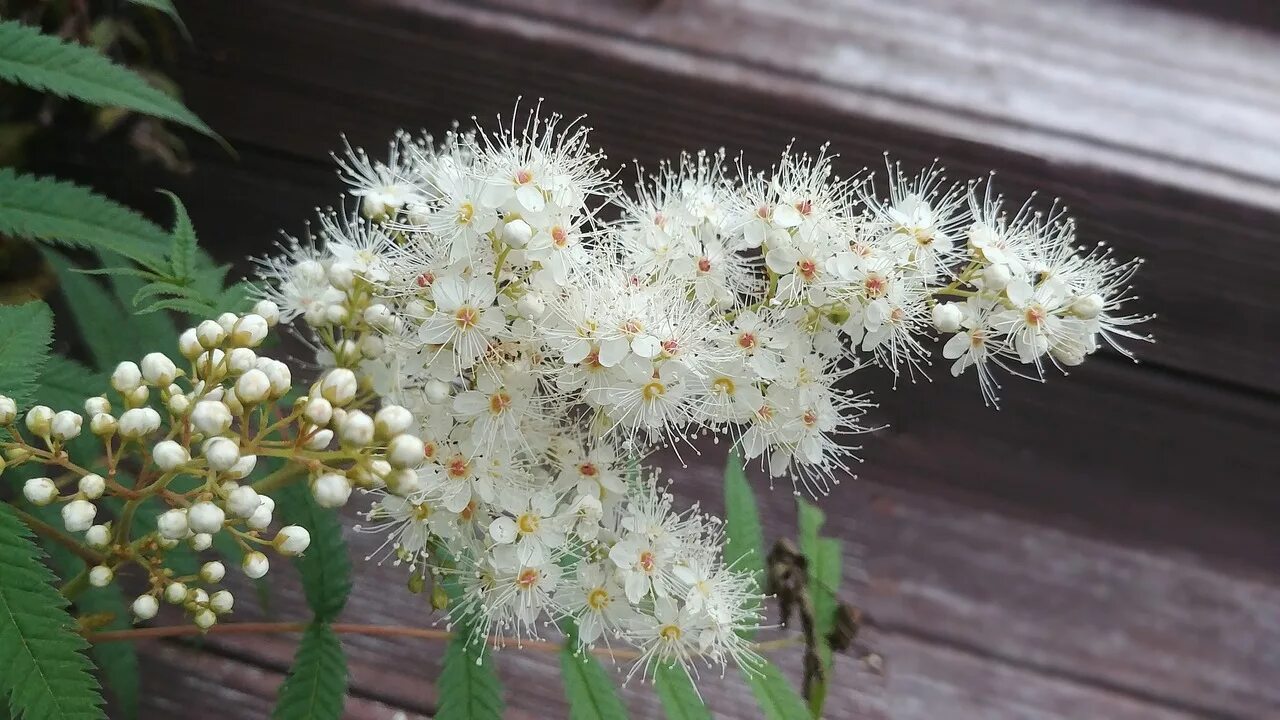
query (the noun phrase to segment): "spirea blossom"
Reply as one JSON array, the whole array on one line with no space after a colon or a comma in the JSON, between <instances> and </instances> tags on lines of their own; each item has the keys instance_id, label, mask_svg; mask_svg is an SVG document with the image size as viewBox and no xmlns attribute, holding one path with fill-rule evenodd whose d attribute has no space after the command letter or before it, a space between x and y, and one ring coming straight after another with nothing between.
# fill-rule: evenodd
<instances>
[{"instance_id":1,"label":"spirea blossom","mask_svg":"<svg viewBox=\"0 0 1280 720\"><path fill-rule=\"evenodd\" d=\"M858 387L856 371L875 366L911 380L926 376L938 347L953 376L974 370L985 402L996 403L1000 373L1037 377L1081 363L1101 345L1137 337L1128 284L1139 262L1118 262L1108 251L1079 249L1074 224L1056 209L1044 215L1027 206L1010 216L988 181L954 185L935 167L913 176L889 164L887 190L868 176L839 178L826 147L811 155L789 149L767 170L728 162L723 152L685 155L626 189L614 180L581 124L535 113L491 131L449 132L442 140L398 134L385 162L349 148L338 164L359 209L324 213L319 232L287 243L280 255L260 261L263 299L284 320L302 318L323 370L303 416L361 444L374 432L357 398L377 397L397 410L376 416L403 428L406 440L383 437L387 461L319 475L312 486L322 504L339 504L357 487L373 500L361 529L386 536L381 557L404 564L419 581L430 574L455 589L449 618L472 628L522 639L571 620L580 644L625 642L640 651L635 672L647 673L657 663L752 662L753 652L739 631L758 623L759 592L748 575L723 562L719 522L695 509L679 511L656 477L631 463L659 445L681 452L704 433L727 437L751 460L810 493L825 493L857 460L850 437L867 431L868 394Z\"/></svg>"}]
</instances>

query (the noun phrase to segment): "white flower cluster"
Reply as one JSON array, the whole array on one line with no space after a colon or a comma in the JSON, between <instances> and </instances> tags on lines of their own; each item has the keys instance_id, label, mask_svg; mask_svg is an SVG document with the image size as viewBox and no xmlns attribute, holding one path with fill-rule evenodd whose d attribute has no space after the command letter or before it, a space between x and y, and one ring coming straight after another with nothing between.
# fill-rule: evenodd
<instances>
[{"instance_id":1,"label":"white flower cluster","mask_svg":"<svg viewBox=\"0 0 1280 720\"><path fill-rule=\"evenodd\" d=\"M397 554L416 568L427 554L446 549L466 589L460 611L521 634L537 634L537 618L574 618L584 645L613 635L641 647L647 660L743 657L738 630L757 621L750 580L722 564L716 521L697 513L676 514L653 478L624 471L625 462L657 445L684 445L700 434L725 435L779 476L824 493L853 459L846 437L862 431L866 396L840 382L860 366L874 364L913 376L927 366L934 332L951 335L943 349L955 375L974 365L986 399L996 399L992 368L1070 366L1144 318L1122 315L1135 263L1118 264L1105 253L1077 251L1071 222L1025 210L1008 219L987 186L949 186L932 170L912 179L891 167L889 198L878 197L871 182L837 178L828 156L787 153L767 172L727 166L723 153L687 156L624 193L612 182L583 127L533 115L523 124L493 133L450 133L440 142L401 134L384 163L352 150L339 161L360 213L326 213L317 236L290 243L283 255L262 261L264 296L287 318L304 317L329 372L354 372L361 386L413 413L420 442L385 477L366 529L386 532Z\"/></svg>"},{"instance_id":2,"label":"white flower cluster","mask_svg":"<svg viewBox=\"0 0 1280 720\"><path fill-rule=\"evenodd\" d=\"M32 441L26 442L15 424L19 412L12 399L0 396L0 424L11 436L1 467L33 463L62 469L61 478L39 477L28 480L22 489L26 500L37 507L59 502L65 531L79 535L99 562L88 571L90 585L108 585L122 565L136 564L147 570L149 589L131 605L139 621L156 616L161 599L182 607L196 624L206 629L231 610L235 599L227 589L214 589L226 573L222 561L205 562L197 574L182 577L163 565L167 551L184 542L197 552L208 550L220 532L243 551L242 571L250 578L262 578L270 569L266 548L287 556L302 554L311 542L307 528L289 524L265 539L275 508L267 486L251 480L260 455L301 463L312 475L312 488L319 504L331 507L343 504L352 490L346 478L360 468L390 468L379 449L390 436L376 431L374 421L358 411L347 413L330 406L355 400L356 380L349 370L331 373L315 391L328 399L300 399L286 417L276 415L277 404L292 390L291 372L284 363L255 353L279 318L271 302L261 302L252 314L226 314L181 333L178 350L191 363L186 371L161 352L149 353L139 362L121 362L109 379L124 409L116 415L107 396L89 397L84 404L84 414L37 405L25 412L25 427ZM70 458L66 444L80 435L86 416L90 432L102 442L100 459ZM146 510L141 514L156 515L154 532L140 531L135 520L144 503L159 503L163 511ZM335 434L324 425L337 426L341 451L329 450ZM115 507L112 520L103 519L102 503ZM408 428L408 412L400 409L398 425ZM378 417L398 414L388 406Z\"/></svg>"}]
</instances>

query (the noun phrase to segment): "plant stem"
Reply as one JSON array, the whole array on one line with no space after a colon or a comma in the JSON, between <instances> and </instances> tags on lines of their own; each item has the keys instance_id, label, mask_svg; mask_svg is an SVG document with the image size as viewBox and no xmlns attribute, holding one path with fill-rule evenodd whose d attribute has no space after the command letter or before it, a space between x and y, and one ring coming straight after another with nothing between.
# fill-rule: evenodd
<instances>
[{"instance_id":1,"label":"plant stem","mask_svg":"<svg viewBox=\"0 0 1280 720\"><path fill-rule=\"evenodd\" d=\"M267 493L279 489L306 471L305 467L299 464L291 462L260 480L253 483L252 488L259 493Z\"/></svg>"},{"instance_id":2,"label":"plant stem","mask_svg":"<svg viewBox=\"0 0 1280 720\"><path fill-rule=\"evenodd\" d=\"M84 545L55 527L39 519L18 507L11 505L12 510L35 532L52 540L87 562L93 564L101 564L104 560L103 555Z\"/></svg>"},{"instance_id":3,"label":"plant stem","mask_svg":"<svg viewBox=\"0 0 1280 720\"><path fill-rule=\"evenodd\" d=\"M89 569L86 567L79 572L74 578L62 586L59 593L68 600L74 600L81 593L89 587Z\"/></svg>"}]
</instances>

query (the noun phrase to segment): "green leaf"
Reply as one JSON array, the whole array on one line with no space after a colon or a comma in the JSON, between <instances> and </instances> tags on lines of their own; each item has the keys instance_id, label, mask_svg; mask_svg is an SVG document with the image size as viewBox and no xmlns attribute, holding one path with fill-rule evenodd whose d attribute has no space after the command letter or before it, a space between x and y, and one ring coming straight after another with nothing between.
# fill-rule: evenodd
<instances>
[{"instance_id":1,"label":"green leaf","mask_svg":"<svg viewBox=\"0 0 1280 720\"><path fill-rule=\"evenodd\" d=\"M775 664L767 660L751 669L740 669L741 674L751 689L766 720L795 720L809 716L809 710L803 700Z\"/></svg>"},{"instance_id":2,"label":"green leaf","mask_svg":"<svg viewBox=\"0 0 1280 720\"><path fill-rule=\"evenodd\" d=\"M175 216L174 226L171 232L172 239L169 257L172 271L174 277L183 280L190 278L195 266L195 259L198 242L194 227L187 211L178 196L168 191L161 191L170 198L174 206Z\"/></svg>"},{"instance_id":3,"label":"green leaf","mask_svg":"<svg viewBox=\"0 0 1280 720\"><path fill-rule=\"evenodd\" d=\"M0 393L9 396L21 407L30 401L39 375L49 356L49 347L52 336L52 314L47 306L40 301L14 306L0 306Z\"/></svg>"},{"instance_id":4,"label":"green leaf","mask_svg":"<svg viewBox=\"0 0 1280 720\"><path fill-rule=\"evenodd\" d=\"M0 21L0 79L100 106L118 107L180 123L211 137L217 136L208 126L176 99L150 84L138 74L112 61L93 49L41 33L39 28L14 21Z\"/></svg>"},{"instance_id":5,"label":"green leaf","mask_svg":"<svg viewBox=\"0 0 1280 720\"><path fill-rule=\"evenodd\" d=\"M737 570L750 573L754 579L757 588L763 588L765 559L763 533L754 494L747 479L742 459L736 448L730 451L726 465L724 485L726 514L724 556L725 562Z\"/></svg>"},{"instance_id":6,"label":"green leaf","mask_svg":"<svg viewBox=\"0 0 1280 720\"><path fill-rule=\"evenodd\" d=\"M123 309L103 285L90 277L78 272L66 257L53 250L45 250L44 255L56 272L71 315L80 336L84 341L97 369L107 371L123 360L139 358L140 349L147 346L129 322L122 322ZM101 388L93 394L101 393Z\"/></svg>"},{"instance_id":7,"label":"green leaf","mask_svg":"<svg viewBox=\"0 0 1280 720\"><path fill-rule=\"evenodd\" d=\"M174 325L172 318L164 314L135 315L129 318L129 323L141 337L147 338L147 346L164 352L168 354L177 350L178 340L178 332ZM111 279L111 288L119 304L126 309L131 307L130 300L143 285L141 280L127 273L113 275ZM115 253L104 251L98 253L103 266L119 268L127 263L126 259Z\"/></svg>"},{"instance_id":8,"label":"green leaf","mask_svg":"<svg viewBox=\"0 0 1280 720\"><path fill-rule=\"evenodd\" d=\"M154 9L170 17L184 37L189 43L191 39L190 34L184 22L180 16L177 9L171 0L128 0L134 4Z\"/></svg>"},{"instance_id":9,"label":"green leaf","mask_svg":"<svg viewBox=\"0 0 1280 720\"><path fill-rule=\"evenodd\" d=\"M305 632L296 652L294 662L287 677L280 687L272 718L276 720L338 720L342 717L348 678L347 664L339 638L326 623L314 622Z\"/></svg>"},{"instance_id":10,"label":"green leaf","mask_svg":"<svg viewBox=\"0 0 1280 720\"><path fill-rule=\"evenodd\" d=\"M172 310L206 318L211 314L211 306L203 302L181 298L171 298L158 301L137 311L140 314L147 314L156 312L160 310Z\"/></svg>"},{"instance_id":11,"label":"green leaf","mask_svg":"<svg viewBox=\"0 0 1280 720\"><path fill-rule=\"evenodd\" d=\"M710 720L710 713L696 689L687 671L683 667L658 665L655 674L655 684L658 695L668 720Z\"/></svg>"},{"instance_id":12,"label":"green leaf","mask_svg":"<svg viewBox=\"0 0 1280 720\"><path fill-rule=\"evenodd\" d=\"M115 251L153 270L166 267L164 256L168 241L167 234L160 228L133 211L87 188L72 183L51 178L19 174L8 168L0 168L0 233L82 248L95 248Z\"/></svg>"},{"instance_id":13,"label":"green leaf","mask_svg":"<svg viewBox=\"0 0 1280 720\"><path fill-rule=\"evenodd\" d=\"M810 709L815 718L820 717L825 701L832 668L832 651L826 639L833 628L837 603L836 593L839 589L842 572L842 547L839 540L819 536L826 515L816 506L798 497L797 504L800 548L808 563L808 589L812 602L819 657L825 672L825 681L815 682L809 700Z\"/></svg>"},{"instance_id":14,"label":"green leaf","mask_svg":"<svg viewBox=\"0 0 1280 720\"><path fill-rule=\"evenodd\" d=\"M310 532L311 542L307 550L294 561L300 572L308 604L318 620L330 621L342 611L351 588L351 566L345 541L342 536L342 526L334 512L318 506L305 483L293 483L276 494L277 508L286 522L302 526Z\"/></svg>"},{"instance_id":15,"label":"green leaf","mask_svg":"<svg viewBox=\"0 0 1280 720\"><path fill-rule=\"evenodd\" d=\"M570 704L570 720L625 720L627 716L626 708L618 697L613 681L598 660L589 651L575 650L576 642L566 642L560 654L566 696Z\"/></svg>"},{"instance_id":16,"label":"green leaf","mask_svg":"<svg viewBox=\"0 0 1280 720\"><path fill-rule=\"evenodd\" d=\"M7 504L0 503L0 563L4 576L0 586L0 668L0 692L7 696L9 709L13 717L31 720L84 720L90 718L105 718L98 684L92 675L92 665L83 652L89 645L76 633L74 621L66 611L67 601L51 586L55 576L40 561L43 554L32 541L30 531Z\"/></svg>"},{"instance_id":17,"label":"green leaf","mask_svg":"<svg viewBox=\"0 0 1280 720\"><path fill-rule=\"evenodd\" d=\"M503 712L502 688L494 670L494 663L492 657L485 658L485 641L472 641L474 631L469 625L459 624L454 627L455 635L447 647L442 670L437 681L439 700L435 720L500 720Z\"/></svg>"}]
</instances>

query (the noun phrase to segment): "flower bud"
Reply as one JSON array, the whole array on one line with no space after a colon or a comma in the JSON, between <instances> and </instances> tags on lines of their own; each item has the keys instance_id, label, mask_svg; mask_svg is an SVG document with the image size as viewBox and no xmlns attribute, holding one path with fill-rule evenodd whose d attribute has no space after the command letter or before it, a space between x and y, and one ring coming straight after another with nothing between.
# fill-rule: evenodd
<instances>
[{"instance_id":1,"label":"flower bud","mask_svg":"<svg viewBox=\"0 0 1280 720\"><path fill-rule=\"evenodd\" d=\"M262 343L268 332L269 327L266 319L258 315L251 313L243 316L234 325L230 333L230 345L237 347L257 347Z\"/></svg>"},{"instance_id":2,"label":"flower bud","mask_svg":"<svg viewBox=\"0 0 1280 720\"><path fill-rule=\"evenodd\" d=\"M451 388L448 384L439 380L431 379L425 384L424 393L427 400L432 404L441 404L447 401L451 394Z\"/></svg>"},{"instance_id":3,"label":"flower bud","mask_svg":"<svg viewBox=\"0 0 1280 720\"><path fill-rule=\"evenodd\" d=\"M59 495L56 485L48 477L38 477L26 481L23 488L24 497L35 506L46 506L53 502Z\"/></svg>"},{"instance_id":4,"label":"flower bud","mask_svg":"<svg viewBox=\"0 0 1280 720\"><path fill-rule=\"evenodd\" d=\"M266 575L269 569L269 561L266 555L260 552L255 552L246 553L242 561L242 569L245 575L252 579L258 579Z\"/></svg>"},{"instance_id":5,"label":"flower bud","mask_svg":"<svg viewBox=\"0 0 1280 720\"><path fill-rule=\"evenodd\" d=\"M546 304L541 294L531 291L521 296L517 302L516 310L521 317L531 320L536 320L542 317L546 311Z\"/></svg>"},{"instance_id":6,"label":"flower bud","mask_svg":"<svg viewBox=\"0 0 1280 720\"><path fill-rule=\"evenodd\" d=\"M85 538L86 544L95 549L104 549L110 545L111 537L111 533L110 529L107 525L97 524L89 527L85 534Z\"/></svg>"},{"instance_id":7,"label":"flower bud","mask_svg":"<svg viewBox=\"0 0 1280 720\"><path fill-rule=\"evenodd\" d=\"M231 612L234 605L234 597L228 590L219 590L211 595L208 601L208 606L211 611L217 614L222 615Z\"/></svg>"},{"instance_id":8,"label":"flower bud","mask_svg":"<svg viewBox=\"0 0 1280 720\"><path fill-rule=\"evenodd\" d=\"M132 391L124 395L125 403L127 407L141 407L147 403L149 396L149 389L146 385L141 385Z\"/></svg>"},{"instance_id":9,"label":"flower bud","mask_svg":"<svg viewBox=\"0 0 1280 720\"><path fill-rule=\"evenodd\" d=\"M181 604L187 600L188 590L185 584L181 582L172 582L165 587L164 594L164 599L171 604Z\"/></svg>"},{"instance_id":10,"label":"flower bud","mask_svg":"<svg viewBox=\"0 0 1280 720\"><path fill-rule=\"evenodd\" d=\"M194 504L188 509L187 518L188 525L193 532L214 534L220 531L225 521L225 514L223 510L212 502L203 501Z\"/></svg>"},{"instance_id":11,"label":"flower bud","mask_svg":"<svg viewBox=\"0 0 1280 720\"><path fill-rule=\"evenodd\" d=\"M351 288L355 278L353 269L349 264L342 262L333 262L329 267L327 276L330 283L336 289L345 291Z\"/></svg>"},{"instance_id":12,"label":"flower bud","mask_svg":"<svg viewBox=\"0 0 1280 720\"><path fill-rule=\"evenodd\" d=\"M225 472L229 478L236 479L241 479L250 475L256 466L257 456L252 454L241 455L239 460L229 469Z\"/></svg>"},{"instance_id":13,"label":"flower bud","mask_svg":"<svg viewBox=\"0 0 1280 720\"><path fill-rule=\"evenodd\" d=\"M238 347L231 350L227 357L227 362L228 370L231 375L238 376L256 367L259 359L257 355L253 350L243 347Z\"/></svg>"},{"instance_id":14,"label":"flower bud","mask_svg":"<svg viewBox=\"0 0 1280 720\"><path fill-rule=\"evenodd\" d=\"M211 561L205 563L200 569L199 576L205 583L212 584L220 582L225 575L225 566L220 561Z\"/></svg>"},{"instance_id":15,"label":"flower bud","mask_svg":"<svg viewBox=\"0 0 1280 720\"><path fill-rule=\"evenodd\" d=\"M178 347L181 355L189 361L191 361L198 357L203 351L196 332L195 328L189 328L182 333L179 338Z\"/></svg>"},{"instance_id":16,"label":"flower bud","mask_svg":"<svg viewBox=\"0 0 1280 720\"><path fill-rule=\"evenodd\" d=\"M177 369L174 363L162 353L152 352L143 357L141 364L141 374L147 383L155 387L162 387L171 384L177 376Z\"/></svg>"},{"instance_id":17,"label":"flower bud","mask_svg":"<svg viewBox=\"0 0 1280 720\"><path fill-rule=\"evenodd\" d=\"M357 410L349 412L344 420L338 428L338 434L340 443L345 446L358 448L367 446L373 442L375 427L374 421L365 413Z\"/></svg>"},{"instance_id":18,"label":"flower bud","mask_svg":"<svg viewBox=\"0 0 1280 720\"><path fill-rule=\"evenodd\" d=\"M1002 264L994 264L987 267L982 272L983 285L985 289L995 292L998 292L1006 288L1012 279L1012 273L1006 265Z\"/></svg>"},{"instance_id":19,"label":"flower bud","mask_svg":"<svg viewBox=\"0 0 1280 720\"><path fill-rule=\"evenodd\" d=\"M105 397L101 396L91 397L86 399L83 406L86 415L91 418L95 415L101 413L111 413L111 404Z\"/></svg>"},{"instance_id":20,"label":"flower bud","mask_svg":"<svg viewBox=\"0 0 1280 720\"><path fill-rule=\"evenodd\" d=\"M172 416L179 417L185 416L191 406L190 398L182 394L175 394L170 396L166 404L166 406Z\"/></svg>"},{"instance_id":21,"label":"flower bud","mask_svg":"<svg viewBox=\"0 0 1280 720\"><path fill-rule=\"evenodd\" d=\"M366 308L363 314L363 318L366 324L377 330L386 331L390 330L393 324L393 315L390 309L386 305L379 303L370 305Z\"/></svg>"},{"instance_id":22,"label":"flower bud","mask_svg":"<svg viewBox=\"0 0 1280 720\"><path fill-rule=\"evenodd\" d=\"M203 630L207 630L217 623L217 618L214 612L207 608L203 608L196 611L193 617L193 621L197 627Z\"/></svg>"},{"instance_id":23,"label":"flower bud","mask_svg":"<svg viewBox=\"0 0 1280 720\"><path fill-rule=\"evenodd\" d=\"M119 433L127 439L136 439L152 433L160 427L161 419L157 411L149 407L131 408L124 412L119 420Z\"/></svg>"},{"instance_id":24,"label":"flower bud","mask_svg":"<svg viewBox=\"0 0 1280 720\"><path fill-rule=\"evenodd\" d=\"M166 511L157 517L157 529L162 537L172 540L179 540L185 537L189 530L187 513L185 509L174 508Z\"/></svg>"},{"instance_id":25,"label":"flower bud","mask_svg":"<svg viewBox=\"0 0 1280 720\"><path fill-rule=\"evenodd\" d=\"M209 350L219 347L225 339L226 335L226 331L218 322L211 320L206 320L199 324L196 329L196 335L199 343L204 349Z\"/></svg>"},{"instance_id":26,"label":"flower bud","mask_svg":"<svg viewBox=\"0 0 1280 720\"><path fill-rule=\"evenodd\" d=\"M78 499L70 502L63 506L61 513L64 525L68 532L84 532L92 525L97 509L90 501Z\"/></svg>"},{"instance_id":27,"label":"flower bud","mask_svg":"<svg viewBox=\"0 0 1280 720\"><path fill-rule=\"evenodd\" d=\"M347 502L351 492L351 486L346 477L335 473L326 473L317 477L312 484L312 491L317 502L321 507L332 508L341 507Z\"/></svg>"},{"instance_id":28,"label":"flower bud","mask_svg":"<svg viewBox=\"0 0 1280 720\"><path fill-rule=\"evenodd\" d=\"M31 408L27 413L25 417L25 423L28 430L33 434L39 437L47 437L51 431L51 426L54 415L53 409L43 405L38 405Z\"/></svg>"},{"instance_id":29,"label":"flower bud","mask_svg":"<svg viewBox=\"0 0 1280 720\"><path fill-rule=\"evenodd\" d=\"M257 302L253 309L254 314L261 316L266 321L269 326L274 326L279 322L280 316L280 311L278 306L275 302L265 299Z\"/></svg>"},{"instance_id":30,"label":"flower bud","mask_svg":"<svg viewBox=\"0 0 1280 720\"><path fill-rule=\"evenodd\" d=\"M423 486L418 472L408 468L402 468L393 470L385 474L384 481L388 490L394 494L404 497L411 495L422 490Z\"/></svg>"},{"instance_id":31,"label":"flower bud","mask_svg":"<svg viewBox=\"0 0 1280 720\"><path fill-rule=\"evenodd\" d=\"M303 415L306 420L314 425L321 427L328 425L333 415L333 408L331 403L327 400L323 398L312 398L308 402L303 411Z\"/></svg>"},{"instance_id":32,"label":"flower bud","mask_svg":"<svg viewBox=\"0 0 1280 720\"><path fill-rule=\"evenodd\" d=\"M148 620L152 618L157 614L159 607L158 601L152 595L139 595L133 602L131 608L134 615L138 620Z\"/></svg>"},{"instance_id":33,"label":"flower bud","mask_svg":"<svg viewBox=\"0 0 1280 720\"><path fill-rule=\"evenodd\" d=\"M172 440L164 440L154 446L152 453L152 457L156 465L164 472L170 472L187 463L190 459L189 451L177 442Z\"/></svg>"},{"instance_id":34,"label":"flower bud","mask_svg":"<svg viewBox=\"0 0 1280 720\"><path fill-rule=\"evenodd\" d=\"M359 341L357 349L360 357L374 359L381 357L385 351L385 343L380 336L372 334L364 334Z\"/></svg>"},{"instance_id":35,"label":"flower bud","mask_svg":"<svg viewBox=\"0 0 1280 720\"><path fill-rule=\"evenodd\" d=\"M201 552L208 549L212 546L212 535L205 533L195 533L189 539L189 544L194 551Z\"/></svg>"},{"instance_id":36,"label":"flower bud","mask_svg":"<svg viewBox=\"0 0 1280 720\"><path fill-rule=\"evenodd\" d=\"M310 450L324 450L329 446L333 439L334 434L332 430L326 429L315 431L305 442L304 447Z\"/></svg>"},{"instance_id":37,"label":"flower bud","mask_svg":"<svg viewBox=\"0 0 1280 720\"><path fill-rule=\"evenodd\" d=\"M250 486L241 486L232 491L227 497L226 508L234 517L243 518L249 518L256 512L261 502L260 495Z\"/></svg>"},{"instance_id":38,"label":"flower bud","mask_svg":"<svg viewBox=\"0 0 1280 720\"><path fill-rule=\"evenodd\" d=\"M413 422L413 416L408 410L398 405L385 405L375 415L375 429L377 436L384 439L396 436L408 431Z\"/></svg>"},{"instance_id":39,"label":"flower bud","mask_svg":"<svg viewBox=\"0 0 1280 720\"><path fill-rule=\"evenodd\" d=\"M246 522L248 528L254 530L260 530L264 529L270 525L275 505L274 500L268 496L264 495L260 495L260 503L258 507Z\"/></svg>"},{"instance_id":40,"label":"flower bud","mask_svg":"<svg viewBox=\"0 0 1280 720\"><path fill-rule=\"evenodd\" d=\"M221 472L231 469L240 458L240 453L238 445L235 441L224 437L215 437L205 442L203 452L210 469Z\"/></svg>"},{"instance_id":41,"label":"flower bud","mask_svg":"<svg viewBox=\"0 0 1280 720\"><path fill-rule=\"evenodd\" d=\"M1050 348L1050 352L1056 361L1061 365L1068 367L1073 367L1081 364L1086 360L1086 355L1083 348L1076 343L1070 342L1056 344Z\"/></svg>"},{"instance_id":42,"label":"flower bud","mask_svg":"<svg viewBox=\"0 0 1280 720\"><path fill-rule=\"evenodd\" d=\"M215 318L215 322L228 334L231 332L235 324L239 320L239 316L235 313L231 312L223 312Z\"/></svg>"},{"instance_id":43,"label":"flower bud","mask_svg":"<svg viewBox=\"0 0 1280 720\"><path fill-rule=\"evenodd\" d=\"M65 442L80 435L83 419L79 414L71 411L64 410L56 413L53 418L50 425L51 436L56 440Z\"/></svg>"},{"instance_id":44,"label":"flower bud","mask_svg":"<svg viewBox=\"0 0 1280 720\"><path fill-rule=\"evenodd\" d=\"M232 422L232 415L226 404L222 401L202 400L197 402L190 416L191 421L198 431L207 436L215 436L223 434L229 429Z\"/></svg>"},{"instance_id":45,"label":"flower bud","mask_svg":"<svg viewBox=\"0 0 1280 720\"><path fill-rule=\"evenodd\" d=\"M280 398L287 394L292 386L291 372L285 363L268 359L267 363L260 363L258 369L265 373L270 383L270 398Z\"/></svg>"},{"instance_id":46,"label":"flower bud","mask_svg":"<svg viewBox=\"0 0 1280 720\"><path fill-rule=\"evenodd\" d=\"M90 585L101 588L107 586L114 578L114 573L112 569L104 565L97 565L90 569L88 576Z\"/></svg>"},{"instance_id":47,"label":"flower bud","mask_svg":"<svg viewBox=\"0 0 1280 720\"><path fill-rule=\"evenodd\" d=\"M310 544L310 534L305 528L295 525L283 526L273 540L273 545L280 554L288 556L295 556L304 552Z\"/></svg>"},{"instance_id":48,"label":"flower bud","mask_svg":"<svg viewBox=\"0 0 1280 720\"><path fill-rule=\"evenodd\" d=\"M255 405L266 399L271 390L271 382L265 373L255 368L244 373L238 380L235 386L237 398L243 403L250 405Z\"/></svg>"},{"instance_id":49,"label":"flower bud","mask_svg":"<svg viewBox=\"0 0 1280 720\"><path fill-rule=\"evenodd\" d=\"M78 488L80 492L86 498L91 500L99 498L105 491L105 481L103 477L97 474L90 473L83 476L78 482Z\"/></svg>"},{"instance_id":50,"label":"flower bud","mask_svg":"<svg viewBox=\"0 0 1280 720\"><path fill-rule=\"evenodd\" d=\"M107 413L97 413L90 418L90 430L95 436L102 437L109 437L115 434L118 428L118 424L115 418L111 415Z\"/></svg>"},{"instance_id":51,"label":"flower bud","mask_svg":"<svg viewBox=\"0 0 1280 720\"><path fill-rule=\"evenodd\" d=\"M1105 302L1102 296L1097 292L1077 298L1070 306L1071 312L1082 319L1088 320L1096 318L1104 309Z\"/></svg>"},{"instance_id":52,"label":"flower bud","mask_svg":"<svg viewBox=\"0 0 1280 720\"><path fill-rule=\"evenodd\" d=\"M532 237L533 233L532 227L528 223L522 219L515 219L505 224L502 231L502 240L507 244L516 248L522 248L526 246Z\"/></svg>"},{"instance_id":53,"label":"flower bud","mask_svg":"<svg viewBox=\"0 0 1280 720\"><path fill-rule=\"evenodd\" d=\"M320 395L335 406L343 406L349 403L355 398L358 388L358 383L354 372L345 368L336 368L329 371L320 382Z\"/></svg>"},{"instance_id":54,"label":"flower bud","mask_svg":"<svg viewBox=\"0 0 1280 720\"><path fill-rule=\"evenodd\" d=\"M11 398L4 395L0 395L0 425L7 425L13 422L17 416L17 409L16 402Z\"/></svg>"},{"instance_id":55,"label":"flower bud","mask_svg":"<svg viewBox=\"0 0 1280 720\"><path fill-rule=\"evenodd\" d=\"M955 333L960 329L963 316L961 309L956 303L938 303L933 307L932 314L933 324L938 331L948 333Z\"/></svg>"},{"instance_id":56,"label":"flower bud","mask_svg":"<svg viewBox=\"0 0 1280 720\"><path fill-rule=\"evenodd\" d=\"M126 361L118 364L110 378L110 386L123 395L131 392L141 385L143 377L137 363Z\"/></svg>"},{"instance_id":57,"label":"flower bud","mask_svg":"<svg viewBox=\"0 0 1280 720\"><path fill-rule=\"evenodd\" d=\"M409 434L401 434L393 438L388 445L386 453L386 459L394 468L412 468L422 463L425 458L425 446L421 439Z\"/></svg>"}]
</instances>

